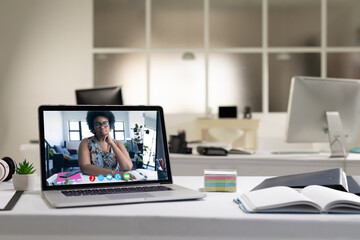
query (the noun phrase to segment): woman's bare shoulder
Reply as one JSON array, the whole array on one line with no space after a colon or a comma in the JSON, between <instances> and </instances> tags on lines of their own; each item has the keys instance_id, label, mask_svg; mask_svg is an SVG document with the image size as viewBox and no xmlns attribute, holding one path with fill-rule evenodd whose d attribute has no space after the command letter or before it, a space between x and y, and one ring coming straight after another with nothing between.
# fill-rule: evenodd
<instances>
[{"instance_id":1,"label":"woman's bare shoulder","mask_svg":"<svg viewBox=\"0 0 360 240\"><path fill-rule=\"evenodd\" d=\"M92 138L83 138L80 143L80 145L85 145L86 143L86 145L90 142L88 141Z\"/></svg>"}]
</instances>

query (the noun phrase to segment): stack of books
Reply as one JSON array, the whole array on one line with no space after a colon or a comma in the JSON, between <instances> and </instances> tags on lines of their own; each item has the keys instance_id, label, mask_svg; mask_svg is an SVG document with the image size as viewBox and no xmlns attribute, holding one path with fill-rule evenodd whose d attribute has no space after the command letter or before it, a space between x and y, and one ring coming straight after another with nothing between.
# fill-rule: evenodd
<instances>
[{"instance_id":1,"label":"stack of books","mask_svg":"<svg viewBox=\"0 0 360 240\"><path fill-rule=\"evenodd\" d=\"M204 172L204 190L207 191L217 191L234 192L236 191L236 187L237 171L235 170L213 170L205 169Z\"/></svg>"}]
</instances>

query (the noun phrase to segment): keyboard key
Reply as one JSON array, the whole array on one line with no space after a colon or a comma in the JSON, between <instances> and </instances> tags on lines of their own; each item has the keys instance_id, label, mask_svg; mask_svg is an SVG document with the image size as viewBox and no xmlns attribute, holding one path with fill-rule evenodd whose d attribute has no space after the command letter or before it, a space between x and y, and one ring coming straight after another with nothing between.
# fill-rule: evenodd
<instances>
[{"instance_id":1,"label":"keyboard key","mask_svg":"<svg viewBox=\"0 0 360 240\"><path fill-rule=\"evenodd\" d=\"M94 189L74 190L61 191L66 197L79 196L97 195L114 194L128 193L141 192L145 192L164 191L168 191L173 189L163 186L150 186L144 187L146 186L141 186L139 187L134 187L114 188Z\"/></svg>"}]
</instances>

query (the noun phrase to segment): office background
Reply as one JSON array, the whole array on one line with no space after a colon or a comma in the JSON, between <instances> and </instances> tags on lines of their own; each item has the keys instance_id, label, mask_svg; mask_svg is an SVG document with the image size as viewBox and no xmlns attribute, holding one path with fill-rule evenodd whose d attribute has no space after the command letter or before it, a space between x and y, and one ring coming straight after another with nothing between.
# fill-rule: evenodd
<instances>
[{"instance_id":1,"label":"office background","mask_svg":"<svg viewBox=\"0 0 360 240\"><path fill-rule=\"evenodd\" d=\"M125 0L100 1L84 0L73 1L36 0L0 0L0 107L1 111L0 126L0 154L12 156L19 161L23 156L19 149L20 145L38 137L37 108L40 104L75 104L75 89L118 84L123 85L124 104L156 104L164 106L168 134L176 134L179 129L185 129L189 140L194 140L194 119L217 114L218 105L237 105L241 113L243 107L250 105L254 112L253 117L260 120L258 135L259 149L309 148L312 144L285 144L284 139L287 99L292 75L307 75L327 77L359 78L360 49L359 44L360 3L355 0L300 0L296 1L276 0Z\"/></svg>"}]
</instances>

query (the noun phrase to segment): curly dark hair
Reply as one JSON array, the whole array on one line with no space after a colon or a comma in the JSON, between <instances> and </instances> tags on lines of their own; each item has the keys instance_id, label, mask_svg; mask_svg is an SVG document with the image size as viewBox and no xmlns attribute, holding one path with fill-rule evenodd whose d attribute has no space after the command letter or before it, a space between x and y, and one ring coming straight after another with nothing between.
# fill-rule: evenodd
<instances>
[{"instance_id":1,"label":"curly dark hair","mask_svg":"<svg viewBox=\"0 0 360 240\"><path fill-rule=\"evenodd\" d=\"M115 118L114 114L110 111L88 111L87 114L86 120L89 128L90 130L93 134L96 134L94 127L94 121L96 117L101 116L107 118L109 122L110 128L110 129L114 129L115 119Z\"/></svg>"}]
</instances>

